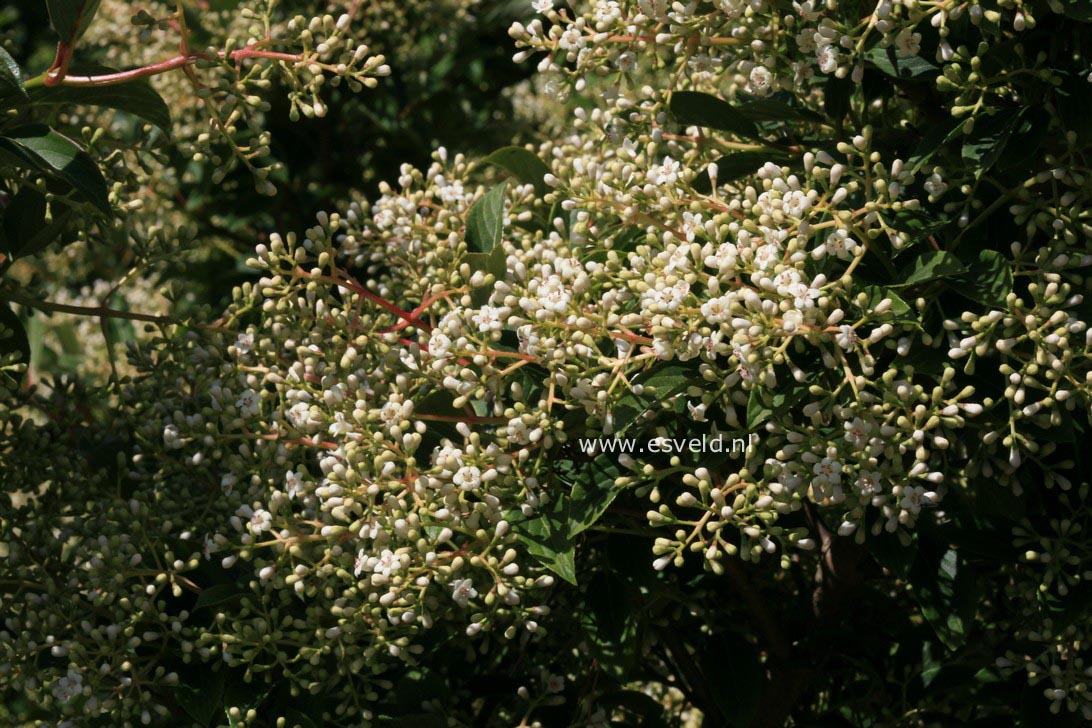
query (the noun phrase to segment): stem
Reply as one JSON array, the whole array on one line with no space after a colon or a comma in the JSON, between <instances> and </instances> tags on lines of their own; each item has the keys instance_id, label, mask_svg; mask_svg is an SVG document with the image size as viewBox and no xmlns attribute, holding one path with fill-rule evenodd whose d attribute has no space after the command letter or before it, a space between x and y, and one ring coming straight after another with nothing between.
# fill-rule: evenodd
<instances>
[{"instance_id":1,"label":"stem","mask_svg":"<svg viewBox=\"0 0 1092 728\"><path fill-rule=\"evenodd\" d=\"M230 60L239 61L249 58L260 58L295 63L303 62L304 58L299 54L260 50L249 46L232 52L202 53L192 53L181 55L143 67L112 73L93 76L77 76L69 75L56 79L47 72L27 80L24 85L27 89L42 86L61 86L84 87L114 85L164 73L191 65L203 60L212 61Z\"/></svg>"}]
</instances>

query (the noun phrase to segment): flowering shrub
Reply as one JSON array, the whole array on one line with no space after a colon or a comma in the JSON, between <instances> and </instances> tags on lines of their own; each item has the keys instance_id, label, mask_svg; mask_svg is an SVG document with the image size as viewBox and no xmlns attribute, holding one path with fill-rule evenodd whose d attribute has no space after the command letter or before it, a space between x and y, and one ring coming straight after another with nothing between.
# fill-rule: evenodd
<instances>
[{"instance_id":1,"label":"flowering shrub","mask_svg":"<svg viewBox=\"0 0 1092 728\"><path fill-rule=\"evenodd\" d=\"M261 126L272 105L263 95L279 74L291 117L326 116L325 86L373 87L389 68L352 39L354 12L282 17L277 3L249 3L207 16L218 44L197 52L185 3L136 12L132 23L157 44L116 50L123 70L76 75L69 64L97 4L47 2L60 43L51 69L29 79L4 52L0 92L12 112L0 128L4 191L1 307L5 503L0 510L0 680L12 722L224 725L696 725L1056 723L1089 721L1087 473L1083 447L1092 412L1087 156L1092 135L1091 13L1076 0L775 0L534 2L510 29L517 63L537 63L535 82L518 88L520 118L549 132L474 158L439 147L427 166L406 164L371 196L348 188L302 232L269 232L245 257L254 276L234 287L226 307L185 289L189 278L176 237L199 213L156 207L177 180L156 178L170 142L219 184L243 167L266 196L279 170ZM42 288L73 285L64 265L50 277L33 258L78 236L82 260L106 243L140 248L138 263L112 283L47 297ZM32 352L55 340L71 356L101 334L88 324L41 335L45 312L94 316L109 351L80 359L79 377L35 383ZM43 109L86 105L119 108L121 119L101 128L28 125ZM641 443L748 441L744 452ZM183 120L164 120L165 99L200 99ZM136 117L161 130L134 139L119 125ZM597 437L639 443L629 451L604 447ZM224 185L226 200L250 200L239 185ZM118 339L129 344L126 363L110 356Z\"/></svg>"}]
</instances>

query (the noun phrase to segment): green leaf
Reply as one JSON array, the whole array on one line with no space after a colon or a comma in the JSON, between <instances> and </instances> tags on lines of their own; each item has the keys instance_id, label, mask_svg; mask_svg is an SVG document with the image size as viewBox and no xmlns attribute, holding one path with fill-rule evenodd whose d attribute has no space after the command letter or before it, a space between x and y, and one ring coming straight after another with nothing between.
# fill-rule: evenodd
<instances>
[{"instance_id":1,"label":"green leaf","mask_svg":"<svg viewBox=\"0 0 1092 728\"><path fill-rule=\"evenodd\" d=\"M508 183L505 181L493 188L475 203L468 212L466 227L467 241L471 250L489 254L501 241L503 229L504 207L504 201Z\"/></svg>"},{"instance_id":2,"label":"green leaf","mask_svg":"<svg viewBox=\"0 0 1092 728\"><path fill-rule=\"evenodd\" d=\"M169 133L171 126L170 110L163 99L147 80L136 80L125 83L91 87L83 86L42 86L32 89L28 95L31 103L37 105L80 105L113 108L136 116ZM114 72L114 69L99 66L91 67L84 66L71 72L89 75L97 75Z\"/></svg>"},{"instance_id":3,"label":"green leaf","mask_svg":"<svg viewBox=\"0 0 1092 728\"><path fill-rule=\"evenodd\" d=\"M794 156L780 150L770 149L771 150L742 151L727 155L716 160L717 168L717 183L720 184L737 180L746 176L754 174L767 162L771 162L780 166L788 164L792 166L800 160L800 156ZM694 180L693 186L696 191L702 194L708 194L711 190L711 181L708 177L708 168Z\"/></svg>"},{"instance_id":4,"label":"green leaf","mask_svg":"<svg viewBox=\"0 0 1092 728\"><path fill-rule=\"evenodd\" d=\"M0 46L0 100L11 97L19 97L25 99L27 95L24 87L21 70L10 54Z\"/></svg>"},{"instance_id":5,"label":"green leaf","mask_svg":"<svg viewBox=\"0 0 1092 728\"><path fill-rule=\"evenodd\" d=\"M1022 112L1011 110L1005 110L977 118L972 132L965 138L962 148L961 155L964 161L975 173L976 177L980 177L999 160L1022 116Z\"/></svg>"},{"instance_id":6,"label":"green leaf","mask_svg":"<svg viewBox=\"0 0 1092 728\"><path fill-rule=\"evenodd\" d=\"M28 167L42 173L54 176L66 182L74 188L80 197L89 202L107 216L112 213L105 180L94 160L73 141L44 125L34 124L13 129L0 139L0 162L12 159L17 166Z\"/></svg>"},{"instance_id":7,"label":"green leaf","mask_svg":"<svg viewBox=\"0 0 1092 728\"><path fill-rule=\"evenodd\" d=\"M224 671L200 670L191 679L197 678L195 684L179 684L172 690L175 701L190 718L201 726L209 726L220 710L223 702L224 686Z\"/></svg>"},{"instance_id":8,"label":"green leaf","mask_svg":"<svg viewBox=\"0 0 1092 728\"><path fill-rule=\"evenodd\" d=\"M966 275L958 279L959 285L952 287L956 292L970 299L991 307L1000 308L1005 307L1008 294L1013 290L1013 275L1011 267L1006 257L997 251L987 249L979 252L977 260L971 264Z\"/></svg>"},{"instance_id":9,"label":"green leaf","mask_svg":"<svg viewBox=\"0 0 1092 728\"><path fill-rule=\"evenodd\" d=\"M234 584L218 584L203 589L199 595L193 607L193 611L203 608L209 607L228 602L245 595L250 592Z\"/></svg>"},{"instance_id":10,"label":"green leaf","mask_svg":"<svg viewBox=\"0 0 1092 728\"><path fill-rule=\"evenodd\" d=\"M949 548L942 552L922 547L909 574L913 592L924 616L942 642L951 649L956 649L964 643L969 629L974 619L977 603L977 594L974 576L966 573L965 561L957 550Z\"/></svg>"},{"instance_id":11,"label":"green leaf","mask_svg":"<svg viewBox=\"0 0 1092 728\"><path fill-rule=\"evenodd\" d=\"M59 237L68 227L68 223L72 215L72 209L55 202L50 216L44 195L34 188L24 188L17 193L3 212L2 228L0 228L0 252L5 252L12 258L22 257L38 253Z\"/></svg>"},{"instance_id":12,"label":"green leaf","mask_svg":"<svg viewBox=\"0 0 1092 728\"><path fill-rule=\"evenodd\" d=\"M8 306L0 305L0 358L16 353L18 362L24 364L30 364L30 346L26 331L19 317Z\"/></svg>"},{"instance_id":13,"label":"green leaf","mask_svg":"<svg viewBox=\"0 0 1092 728\"><path fill-rule=\"evenodd\" d=\"M633 378L633 384L642 386L643 390L640 395L632 393L632 388L618 400L613 410L614 426L615 432L620 434L626 430L645 412L658 402L662 402L682 392L695 377L692 368L681 363L656 363L652 368L640 373Z\"/></svg>"},{"instance_id":14,"label":"green leaf","mask_svg":"<svg viewBox=\"0 0 1092 728\"><path fill-rule=\"evenodd\" d=\"M932 281L942 278L948 278L960 275L966 270L962 263L953 255L945 251L929 251L918 257L899 274L899 282L893 285L903 287Z\"/></svg>"},{"instance_id":15,"label":"green leaf","mask_svg":"<svg viewBox=\"0 0 1092 728\"><path fill-rule=\"evenodd\" d=\"M63 43L71 45L83 35L96 14L101 0L46 0L49 16L53 27L60 37Z\"/></svg>"},{"instance_id":16,"label":"green leaf","mask_svg":"<svg viewBox=\"0 0 1092 728\"><path fill-rule=\"evenodd\" d=\"M739 92L736 99L743 103L737 107L741 114L755 122L815 122L822 123L824 120L822 116L808 109L796 106L788 101L772 97L759 97Z\"/></svg>"},{"instance_id":17,"label":"green leaf","mask_svg":"<svg viewBox=\"0 0 1092 728\"><path fill-rule=\"evenodd\" d=\"M872 310L885 299L890 299L892 303L888 313L896 320L908 320L913 321L917 320L914 310L896 293L888 288L876 285L870 285L863 289L869 298L868 309Z\"/></svg>"},{"instance_id":18,"label":"green leaf","mask_svg":"<svg viewBox=\"0 0 1092 728\"><path fill-rule=\"evenodd\" d=\"M567 526L556 514L565 512L559 498L553 505L551 512L526 520L510 519L512 531L530 554L547 568L571 584L576 585L576 578L574 554L575 550L574 544L567 532Z\"/></svg>"},{"instance_id":19,"label":"green leaf","mask_svg":"<svg viewBox=\"0 0 1092 728\"><path fill-rule=\"evenodd\" d=\"M600 455L590 463L576 465L580 472L573 484L568 504L568 529L570 537L574 537L594 525L602 516L621 491L613 482L621 475L620 467L614 459L605 455Z\"/></svg>"},{"instance_id":20,"label":"green leaf","mask_svg":"<svg viewBox=\"0 0 1092 728\"><path fill-rule=\"evenodd\" d=\"M550 173L550 168L535 154L521 147L515 146L508 146L495 151L485 158L482 163L498 166L506 170L522 182L534 185L536 192L540 197L546 194L550 189L543 178Z\"/></svg>"},{"instance_id":21,"label":"green leaf","mask_svg":"<svg viewBox=\"0 0 1092 728\"><path fill-rule=\"evenodd\" d=\"M1062 0L1063 6L1063 13L1068 17L1079 21L1088 22L1092 22L1092 6L1088 5L1086 0Z\"/></svg>"},{"instance_id":22,"label":"green leaf","mask_svg":"<svg viewBox=\"0 0 1092 728\"><path fill-rule=\"evenodd\" d=\"M774 415L784 413L797 402L807 393L808 383L790 383L780 386L776 391L757 385L751 388L748 400L747 413L747 430L754 432L758 426Z\"/></svg>"},{"instance_id":23,"label":"green leaf","mask_svg":"<svg viewBox=\"0 0 1092 728\"><path fill-rule=\"evenodd\" d=\"M937 66L918 56L899 58L893 46L888 48L874 47L865 53L865 58L877 68L888 76L902 79L927 81L931 77L936 75L939 70Z\"/></svg>"},{"instance_id":24,"label":"green leaf","mask_svg":"<svg viewBox=\"0 0 1092 728\"><path fill-rule=\"evenodd\" d=\"M689 91L681 91L673 94L669 103L670 111L681 124L712 128L730 132L745 137L754 138L758 136L758 131L753 121L745 114L726 101L705 93Z\"/></svg>"}]
</instances>

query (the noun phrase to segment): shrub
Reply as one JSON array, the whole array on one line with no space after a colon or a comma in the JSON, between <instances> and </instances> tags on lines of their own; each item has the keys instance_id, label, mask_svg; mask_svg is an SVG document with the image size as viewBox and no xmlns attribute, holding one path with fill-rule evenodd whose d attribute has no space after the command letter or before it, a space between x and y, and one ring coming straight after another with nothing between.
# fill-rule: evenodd
<instances>
[{"instance_id":1,"label":"shrub","mask_svg":"<svg viewBox=\"0 0 1092 728\"><path fill-rule=\"evenodd\" d=\"M0 281L10 339L4 428L3 609L0 685L23 698L12 720L279 725L761 725L1088 721L1086 471L1082 447L1092 409L1085 269L1091 264L1087 207L1091 14L1078 2L878 0L558 3L535 0L535 18L512 24L517 62L537 60L537 84L518 89L522 114L552 138L514 133L516 144L475 158L437 148L430 164L404 165L370 196L349 189L304 232L269 233L246 262L258 275L235 286L224 308L206 290L185 300L186 270L160 268L169 294L157 312L63 303L9 276ZM79 25L50 3L62 42L51 72L25 81L12 60L2 70L15 122L3 127L5 266L50 245L36 230L79 225L83 244L148 245L140 189L186 183L156 178L156 133L113 151L90 128L73 135L14 124L37 114L39 83L67 105L103 103L108 87L155 102L151 87L123 83L64 98L87 81L61 76ZM281 19L274 4L221 11L222 41L157 89L203 100L180 139L219 184L241 167L269 194L264 90L279 73L293 111L323 117L325 85L372 86L387 66L348 39L353 18ZM88 313L130 346L100 389L83 377L30 387L20 380L32 345L22 322L31 312ZM153 261L179 261L167 232L122 284ZM146 28L189 27L167 8L134 18ZM178 228L203 225L200 211L172 210ZM248 197L228 183L217 206ZM109 328L115 318L143 324L143 331ZM143 106L119 108L155 124ZM59 166L40 139L66 155Z\"/></svg>"}]
</instances>

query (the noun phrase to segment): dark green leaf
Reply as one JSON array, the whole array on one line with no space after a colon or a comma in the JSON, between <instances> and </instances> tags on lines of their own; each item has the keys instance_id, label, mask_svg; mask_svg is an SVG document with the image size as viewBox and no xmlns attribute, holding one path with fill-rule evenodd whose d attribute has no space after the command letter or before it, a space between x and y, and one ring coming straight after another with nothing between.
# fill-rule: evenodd
<instances>
[{"instance_id":1,"label":"dark green leaf","mask_svg":"<svg viewBox=\"0 0 1092 728\"><path fill-rule=\"evenodd\" d=\"M574 537L596 523L621 491L613 482L622 474L619 466L613 458L606 455L601 455L590 463L580 463L576 465L578 474L572 488L568 506L568 524L570 537Z\"/></svg>"},{"instance_id":2,"label":"dark green leaf","mask_svg":"<svg viewBox=\"0 0 1092 728\"><path fill-rule=\"evenodd\" d=\"M1092 22L1092 7L1087 2L1087 0L1062 0L1064 14L1068 17L1079 21L1088 22Z\"/></svg>"},{"instance_id":3,"label":"dark green leaf","mask_svg":"<svg viewBox=\"0 0 1092 728\"><path fill-rule=\"evenodd\" d=\"M97 12L101 0L45 0L53 28L64 43L71 45L82 36Z\"/></svg>"},{"instance_id":4,"label":"dark green leaf","mask_svg":"<svg viewBox=\"0 0 1092 728\"><path fill-rule=\"evenodd\" d=\"M9 308L5 305L0 305L0 357L6 357L12 354L17 354L18 362L24 364L29 364L30 358L30 346L26 331L19 317Z\"/></svg>"},{"instance_id":5,"label":"dark green leaf","mask_svg":"<svg viewBox=\"0 0 1092 728\"><path fill-rule=\"evenodd\" d=\"M755 122L823 122L822 116L810 110L793 105L790 101L771 97L762 98L739 92L736 99L742 103L737 107L739 112L745 117Z\"/></svg>"},{"instance_id":6,"label":"dark green leaf","mask_svg":"<svg viewBox=\"0 0 1092 728\"><path fill-rule=\"evenodd\" d=\"M24 188L11 199L3 214L2 234L0 234L0 252L5 252L14 258L32 255L39 252L55 240L67 229L72 213L71 209L57 203L53 205L52 215L48 215L47 204L43 194L32 188Z\"/></svg>"},{"instance_id":7,"label":"dark green leaf","mask_svg":"<svg viewBox=\"0 0 1092 728\"><path fill-rule=\"evenodd\" d=\"M754 122L739 110L723 100L708 94L690 91L681 91L673 94L670 100L670 111L682 125L694 125L728 131L744 137L754 138L759 134Z\"/></svg>"},{"instance_id":8,"label":"dark green leaf","mask_svg":"<svg viewBox=\"0 0 1092 728\"><path fill-rule=\"evenodd\" d=\"M468 212L466 225L467 241L471 250L483 253L490 253L501 241L503 229L504 203L507 186L507 182L503 182L488 192L474 204Z\"/></svg>"},{"instance_id":9,"label":"dark green leaf","mask_svg":"<svg viewBox=\"0 0 1092 728\"><path fill-rule=\"evenodd\" d=\"M737 180L743 177L754 174L767 162L771 162L780 166L797 162L800 158L778 150L771 149L758 151L741 151L722 157L716 161L717 167L717 183L720 184ZM708 194L711 190L711 181L709 177L708 168L694 180L693 186L695 190L702 194Z\"/></svg>"},{"instance_id":10,"label":"dark green leaf","mask_svg":"<svg viewBox=\"0 0 1092 728\"><path fill-rule=\"evenodd\" d=\"M945 251L929 251L918 257L906 268L899 275L899 283L893 284L900 287L913 285L932 281L937 279L957 276L965 272L965 266L953 255Z\"/></svg>"},{"instance_id":11,"label":"dark green leaf","mask_svg":"<svg viewBox=\"0 0 1092 728\"><path fill-rule=\"evenodd\" d=\"M892 303L888 313L896 320L917 320L914 311L900 296L890 289L881 286L871 285L863 289L869 297L868 308L873 309L885 299L890 299Z\"/></svg>"},{"instance_id":12,"label":"dark green leaf","mask_svg":"<svg viewBox=\"0 0 1092 728\"><path fill-rule=\"evenodd\" d=\"M889 76L902 79L930 80L926 77L936 76L938 70L937 66L918 56L899 58L894 47L881 48L875 46L865 54L865 58L877 68Z\"/></svg>"},{"instance_id":13,"label":"dark green leaf","mask_svg":"<svg viewBox=\"0 0 1092 728\"><path fill-rule=\"evenodd\" d=\"M201 670L191 677L193 684L180 684L174 688L173 693L175 701L190 718L201 726L209 726L222 707L224 690L224 671Z\"/></svg>"},{"instance_id":14,"label":"dark green leaf","mask_svg":"<svg viewBox=\"0 0 1092 728\"><path fill-rule=\"evenodd\" d=\"M11 97L25 98L27 94L24 87L21 70L10 54L0 46L0 100Z\"/></svg>"},{"instance_id":15,"label":"dark green leaf","mask_svg":"<svg viewBox=\"0 0 1092 728\"><path fill-rule=\"evenodd\" d=\"M961 154L963 159L979 178L997 162L1009 141L1021 117L1021 112L1006 110L977 118L974 128L964 141Z\"/></svg>"},{"instance_id":16,"label":"dark green leaf","mask_svg":"<svg viewBox=\"0 0 1092 728\"><path fill-rule=\"evenodd\" d=\"M761 424L774 415L784 413L803 397L807 393L808 383L790 383L782 385L776 390L770 390L764 387L757 385L752 388L748 400L746 425L748 430L753 432Z\"/></svg>"},{"instance_id":17,"label":"dark green leaf","mask_svg":"<svg viewBox=\"0 0 1092 728\"><path fill-rule=\"evenodd\" d=\"M71 185L81 197L107 215L112 214L105 179L92 158L73 141L46 126L36 124L9 130L6 135L0 138L0 162L11 160L18 166L23 166L61 179Z\"/></svg>"},{"instance_id":18,"label":"dark green leaf","mask_svg":"<svg viewBox=\"0 0 1092 728\"><path fill-rule=\"evenodd\" d=\"M550 172L549 167L535 154L521 147L515 146L508 146L495 151L484 159L483 163L496 165L506 170L522 182L534 185L536 192L539 196L545 195L550 189L543 178Z\"/></svg>"},{"instance_id":19,"label":"dark green leaf","mask_svg":"<svg viewBox=\"0 0 1092 728\"><path fill-rule=\"evenodd\" d=\"M558 514L564 514L564 507L559 498L545 514L526 520L510 519L513 532L531 555L537 558L543 565L569 583L575 585L576 581L574 554L575 550L573 542L567 532L567 525Z\"/></svg>"},{"instance_id":20,"label":"dark green leaf","mask_svg":"<svg viewBox=\"0 0 1092 728\"><path fill-rule=\"evenodd\" d=\"M639 395L629 391L620 398L613 411L614 431L619 434L624 431L655 404L681 393L693 379L694 374L691 368L679 363L659 363L634 377L633 384L642 386L644 391Z\"/></svg>"},{"instance_id":21,"label":"dark green leaf","mask_svg":"<svg viewBox=\"0 0 1092 728\"><path fill-rule=\"evenodd\" d=\"M959 294L988 306L999 308L1006 306L1006 299L1013 286L1013 274L1008 261L1004 255L992 250L981 250L975 262L971 264L966 275L959 278L959 284L953 288Z\"/></svg>"},{"instance_id":22,"label":"dark green leaf","mask_svg":"<svg viewBox=\"0 0 1092 728\"><path fill-rule=\"evenodd\" d=\"M41 105L81 105L113 108L136 116L157 126L167 133L171 128L170 110L156 90L145 79L125 83L91 87L83 86L42 86L32 89L28 95L31 103ZM90 68L84 66L71 72L92 75L110 73L115 70L99 66Z\"/></svg>"},{"instance_id":23,"label":"dark green leaf","mask_svg":"<svg viewBox=\"0 0 1092 728\"><path fill-rule=\"evenodd\" d=\"M958 551L950 548L942 551L922 547L910 571L912 589L924 616L943 643L951 649L956 649L964 643L974 618L977 602L977 596L974 575L966 573L965 561Z\"/></svg>"}]
</instances>

